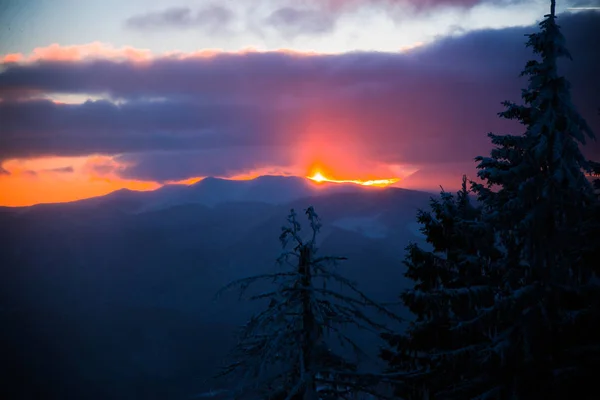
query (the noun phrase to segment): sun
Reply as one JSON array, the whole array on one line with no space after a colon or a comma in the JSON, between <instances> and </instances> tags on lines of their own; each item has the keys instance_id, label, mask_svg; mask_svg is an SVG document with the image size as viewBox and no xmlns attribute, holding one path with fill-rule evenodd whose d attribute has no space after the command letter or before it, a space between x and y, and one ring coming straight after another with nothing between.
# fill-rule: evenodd
<instances>
[{"instance_id":1,"label":"sun","mask_svg":"<svg viewBox=\"0 0 600 400\"><path fill-rule=\"evenodd\" d=\"M307 179L311 180L318 183L326 182L337 183L352 183L364 186L368 186L383 187L388 186L397 182L401 179L397 178L384 179L370 180L365 180L367 181L359 180L340 180L330 179L324 176L320 171L316 171L312 176L307 176Z\"/></svg>"},{"instance_id":2,"label":"sun","mask_svg":"<svg viewBox=\"0 0 600 400\"><path fill-rule=\"evenodd\" d=\"M312 176L307 178L317 182L321 182L328 181L328 179L323 176L321 172L317 172Z\"/></svg>"}]
</instances>

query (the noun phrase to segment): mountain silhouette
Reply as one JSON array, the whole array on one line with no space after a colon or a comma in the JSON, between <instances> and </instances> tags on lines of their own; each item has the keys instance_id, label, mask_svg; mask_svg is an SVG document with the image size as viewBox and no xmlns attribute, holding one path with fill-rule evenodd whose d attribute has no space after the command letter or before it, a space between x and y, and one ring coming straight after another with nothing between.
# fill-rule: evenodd
<instances>
[{"instance_id":1,"label":"mountain silhouette","mask_svg":"<svg viewBox=\"0 0 600 400\"><path fill-rule=\"evenodd\" d=\"M404 281L402 264L403 250L410 240L423 241L415 233L414 221L417 208L426 207L430 193L393 188L367 188L356 185L315 184L303 178L268 176L246 181L209 178L190 186L169 185L150 193L120 190L104 196L75 202L0 209L0 317L3 352L2 373L8 383L0 394L3 399L17 390L22 398L150 399L185 398L214 388L203 381L219 367L233 342L233 331L261 304L240 303L234 293L213 301L216 291L231 280L278 268L274 262L282 250L278 238L291 207L300 214L312 204L324 222L320 242L323 253L349 257L341 266L344 275L357 282L363 291L380 301L395 301Z\"/></svg>"}]
</instances>

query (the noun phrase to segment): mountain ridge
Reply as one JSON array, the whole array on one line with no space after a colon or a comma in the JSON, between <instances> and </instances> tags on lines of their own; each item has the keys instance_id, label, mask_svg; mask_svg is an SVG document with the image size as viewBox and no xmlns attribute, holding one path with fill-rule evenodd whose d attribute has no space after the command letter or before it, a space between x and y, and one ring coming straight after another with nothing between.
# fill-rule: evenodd
<instances>
[{"instance_id":1,"label":"mountain ridge","mask_svg":"<svg viewBox=\"0 0 600 400\"><path fill-rule=\"evenodd\" d=\"M362 186L354 183L314 182L307 178L294 176L263 175L252 179L244 180L239 180L211 177L207 177L191 185L179 184L167 184L155 190L140 191L122 188L101 196L97 196L68 202L48 203L41 203L28 206L22 206L12 207L0 206L0 212L7 212L24 211L32 209L75 207L82 208L113 207L114 209L135 213L155 211L185 204L200 204L211 207L224 202L259 202L276 205L284 204L305 198L318 197L335 193L356 193L386 191L406 191L434 195L428 192L397 187L380 187Z\"/></svg>"},{"instance_id":2,"label":"mountain ridge","mask_svg":"<svg viewBox=\"0 0 600 400\"><path fill-rule=\"evenodd\" d=\"M266 178L253 182L236 182L209 181L186 201L163 202L161 207L146 207L162 199L151 192L120 191L106 196L77 202L37 205L0 213L0 273L0 320L3 324L0 340L7 345L6 364L14 367L4 376L26 377L38 390L58 399L67 391L75 398L103 399L114 398L107 388L117 388L122 398L135 398L139 387L147 388L148 392L165 394L160 398L183 398L210 388L198 382L216 371L233 342L233 332L260 304L239 303L235 294L226 294L215 303L215 291L233 280L279 268L275 262L282 250L278 238L291 208L296 209L300 223L307 228L303 210L312 205L322 219L323 226L319 241L323 253L349 257L340 267L347 278L361 283L360 289L384 302L395 301L404 281L401 261L404 247L412 240L422 241L408 224L414 223L416 210L427 206L431 193L395 188L366 188L356 185L345 191L331 183L332 190L321 190L328 184L314 184L300 179ZM210 205L201 203L203 191L215 184L242 187L243 195L227 195ZM68 382L43 378L47 368L72 379ZM21 326L26 326L32 347L18 347L23 341ZM64 362L57 365L51 363L58 353ZM306 183L316 186L314 190L300 190ZM40 358L42 364L24 362ZM85 372L78 367L85 362Z\"/></svg>"}]
</instances>

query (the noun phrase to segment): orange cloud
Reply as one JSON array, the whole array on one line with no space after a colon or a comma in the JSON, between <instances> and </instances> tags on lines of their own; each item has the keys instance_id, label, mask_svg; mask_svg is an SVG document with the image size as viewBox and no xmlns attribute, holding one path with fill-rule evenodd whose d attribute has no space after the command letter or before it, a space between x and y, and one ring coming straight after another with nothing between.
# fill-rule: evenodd
<instances>
[{"instance_id":1,"label":"orange cloud","mask_svg":"<svg viewBox=\"0 0 600 400\"><path fill-rule=\"evenodd\" d=\"M64 46L56 43L47 46L35 48L32 52L26 55L21 53L11 53L0 56L0 63L30 63L40 61L63 61L72 62L99 59L122 60L137 62L147 62L159 58L165 58L181 60L199 58L211 58L223 54L234 54L239 55L264 52L276 52L296 56L306 56L324 54L311 51L299 51L285 48L267 51L261 50L254 47L248 47L235 51L227 51L216 48L212 49L208 48L190 52L172 51L156 54L147 49L138 49L130 46L116 47L107 43L94 42L85 44Z\"/></svg>"},{"instance_id":2,"label":"orange cloud","mask_svg":"<svg viewBox=\"0 0 600 400\"><path fill-rule=\"evenodd\" d=\"M399 51L402 52L408 52L412 50L416 49L425 45L425 43L421 41L419 41L412 44L400 47Z\"/></svg>"},{"instance_id":3,"label":"orange cloud","mask_svg":"<svg viewBox=\"0 0 600 400\"><path fill-rule=\"evenodd\" d=\"M121 178L120 174L129 166L110 156L98 155L78 157L48 157L32 159L14 159L3 162L1 166L3 172L0 176L0 206L28 206L34 204L68 202L104 195L123 188L140 191L155 190L163 185L153 181L145 181ZM332 162L333 168L328 170L321 168L312 171L302 165L291 167L267 167L253 170L233 176L222 176L223 179L246 180L265 175L292 176L310 176L317 172L325 176L328 181L352 182L368 186L387 186L397 182L403 176L389 174L399 170L393 166L381 167L388 175L362 174L362 178L354 176L349 172L343 172L343 164ZM185 180L166 182L170 184L183 184L190 185L198 182L205 177L191 177ZM371 179L364 179L365 176L376 176ZM391 178L387 183L381 180ZM339 171L333 174L327 171Z\"/></svg>"},{"instance_id":4,"label":"orange cloud","mask_svg":"<svg viewBox=\"0 0 600 400\"><path fill-rule=\"evenodd\" d=\"M168 184L190 185L192 185L204 179L204 177L193 177L187 179L175 181L171 181L165 182Z\"/></svg>"},{"instance_id":5,"label":"orange cloud","mask_svg":"<svg viewBox=\"0 0 600 400\"><path fill-rule=\"evenodd\" d=\"M104 170L93 167L100 165L114 165L111 157L101 156L93 156L89 157L53 157L34 159L8 160L2 164L2 168L9 173L0 174L0 206L26 206L41 203L52 203L73 201L107 194L118 189L127 188L133 190L153 190L159 188L161 184L154 182L130 180L120 178L114 170Z\"/></svg>"},{"instance_id":6,"label":"orange cloud","mask_svg":"<svg viewBox=\"0 0 600 400\"><path fill-rule=\"evenodd\" d=\"M159 58L165 58L181 60L200 58L210 58L224 54L231 54L240 55L256 53L278 53L298 57L337 54L330 52L329 53L307 50L302 51L286 48L281 48L273 50L266 50L253 47L245 47L235 51L228 51L216 48L207 48L189 52L173 51L156 54L147 49L139 49L129 46L116 47L108 43L98 42L92 42L85 44L63 46L57 43L34 48L30 54L16 53L10 53L0 56L0 64L21 63L30 63L40 61L63 61L72 62L99 59L121 60L141 63L150 61ZM422 46L424 42L417 42L400 48L399 52L406 52Z\"/></svg>"},{"instance_id":7,"label":"orange cloud","mask_svg":"<svg viewBox=\"0 0 600 400\"><path fill-rule=\"evenodd\" d=\"M118 48L106 43L98 42L93 42L88 44L64 46L55 43L45 47L36 47L28 56L21 53L13 53L5 55L0 58L3 63L26 62L34 62L43 60L48 61L78 61L101 58L112 59L120 59L137 62L146 61L152 57L151 51L144 49L138 49L128 46Z\"/></svg>"},{"instance_id":8,"label":"orange cloud","mask_svg":"<svg viewBox=\"0 0 600 400\"><path fill-rule=\"evenodd\" d=\"M24 57L22 54L18 53L9 53L2 57L2 63L15 63L23 61Z\"/></svg>"}]
</instances>

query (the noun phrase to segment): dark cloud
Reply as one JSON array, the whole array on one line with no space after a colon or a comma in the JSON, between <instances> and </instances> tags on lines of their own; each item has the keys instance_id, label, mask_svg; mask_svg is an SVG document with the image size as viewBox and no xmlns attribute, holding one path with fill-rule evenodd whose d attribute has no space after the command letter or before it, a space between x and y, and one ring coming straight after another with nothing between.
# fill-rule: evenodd
<instances>
[{"instance_id":1,"label":"dark cloud","mask_svg":"<svg viewBox=\"0 0 600 400\"><path fill-rule=\"evenodd\" d=\"M74 168L71 166L65 166L67 167L62 167L49 169L43 170L47 172L62 173L72 173L74 172Z\"/></svg>"},{"instance_id":2,"label":"dark cloud","mask_svg":"<svg viewBox=\"0 0 600 400\"><path fill-rule=\"evenodd\" d=\"M285 6L275 9L265 20L266 26L273 28L287 38L293 38L302 35L315 35L327 33L333 31L338 20L345 14L355 12L360 9L367 8L379 9L393 16L409 17L415 13L428 12L443 7L449 7L470 8L480 3L486 2L501 3L518 3L526 0L311 0L302 2L294 1L288 1ZM280 5L281 1L275 3Z\"/></svg>"},{"instance_id":3,"label":"dark cloud","mask_svg":"<svg viewBox=\"0 0 600 400\"><path fill-rule=\"evenodd\" d=\"M262 167L268 164L289 164L306 145L324 153L347 144L355 144L362 154L348 152L348 158L377 160L386 163L451 165L472 160L473 156L489 153L490 146L486 132L521 133L521 127L497 118L503 100L519 101L520 90L527 82L518 75L532 54L524 47L525 34L537 31L536 27L473 32L459 37L445 39L406 54L376 53L355 53L313 56L283 53L245 53L183 59L163 58L141 66L133 63L105 61L78 63L40 63L28 65L9 65L0 75L0 96L17 91L32 93L47 92L108 94L128 101L118 105L104 100L77 105L55 104L46 100L0 101L0 159L45 155L128 154L124 160L131 167L119 172L128 176L169 180L205 175L218 175ZM600 13L577 13L559 18L575 61L561 63L561 70L571 81L574 101L599 137L600 78L597 72L600 54L594 51L600 28ZM586 155L600 158L600 141L586 147ZM279 146L279 150L265 151L270 146Z\"/></svg>"},{"instance_id":4,"label":"dark cloud","mask_svg":"<svg viewBox=\"0 0 600 400\"><path fill-rule=\"evenodd\" d=\"M177 29L200 28L210 32L225 31L234 19L234 13L229 9L219 5L211 5L194 13L192 9L185 7L173 7L162 11L133 16L126 21L126 27L134 29L145 30L150 30L168 28Z\"/></svg>"},{"instance_id":5,"label":"dark cloud","mask_svg":"<svg viewBox=\"0 0 600 400\"><path fill-rule=\"evenodd\" d=\"M275 10L266 20L266 24L276 29L284 35L290 37L294 37L305 34L310 35L321 34L331 32L335 26L335 18L330 14L324 13L317 10L308 10L289 7L286 7Z\"/></svg>"},{"instance_id":6,"label":"dark cloud","mask_svg":"<svg viewBox=\"0 0 600 400\"><path fill-rule=\"evenodd\" d=\"M156 102L136 101L119 105L106 101L89 101L80 105L56 104L47 100L22 102L0 102L0 118L3 122L0 128L0 137L5 144L0 149L0 159L46 155L57 155L72 156L91 153L114 154L124 152L164 149L169 150L225 147L239 145L257 145L287 140L284 125L272 119L272 111L259 105L221 105L171 101ZM32 133L35 137L35 145L31 140Z\"/></svg>"},{"instance_id":7,"label":"dark cloud","mask_svg":"<svg viewBox=\"0 0 600 400\"><path fill-rule=\"evenodd\" d=\"M9 171L5 169L0 165L0 175L11 175Z\"/></svg>"},{"instance_id":8,"label":"dark cloud","mask_svg":"<svg viewBox=\"0 0 600 400\"><path fill-rule=\"evenodd\" d=\"M275 165L284 166L290 161L293 151L290 147L258 146L220 148L211 150L181 151L170 152L160 151L121 155L114 160L131 166L126 168L120 173L121 177L157 181L161 182L184 179L190 177L197 176L200 171L203 176L234 176L253 170L258 170Z\"/></svg>"},{"instance_id":9,"label":"dark cloud","mask_svg":"<svg viewBox=\"0 0 600 400\"><path fill-rule=\"evenodd\" d=\"M99 175L102 175L117 174L123 169L114 163L95 163L90 166L90 167L93 171Z\"/></svg>"},{"instance_id":10,"label":"dark cloud","mask_svg":"<svg viewBox=\"0 0 600 400\"><path fill-rule=\"evenodd\" d=\"M91 166L92 170L99 175L105 175L116 174L118 175L122 170L122 168L120 168L116 165L114 163L112 164L95 164Z\"/></svg>"}]
</instances>

